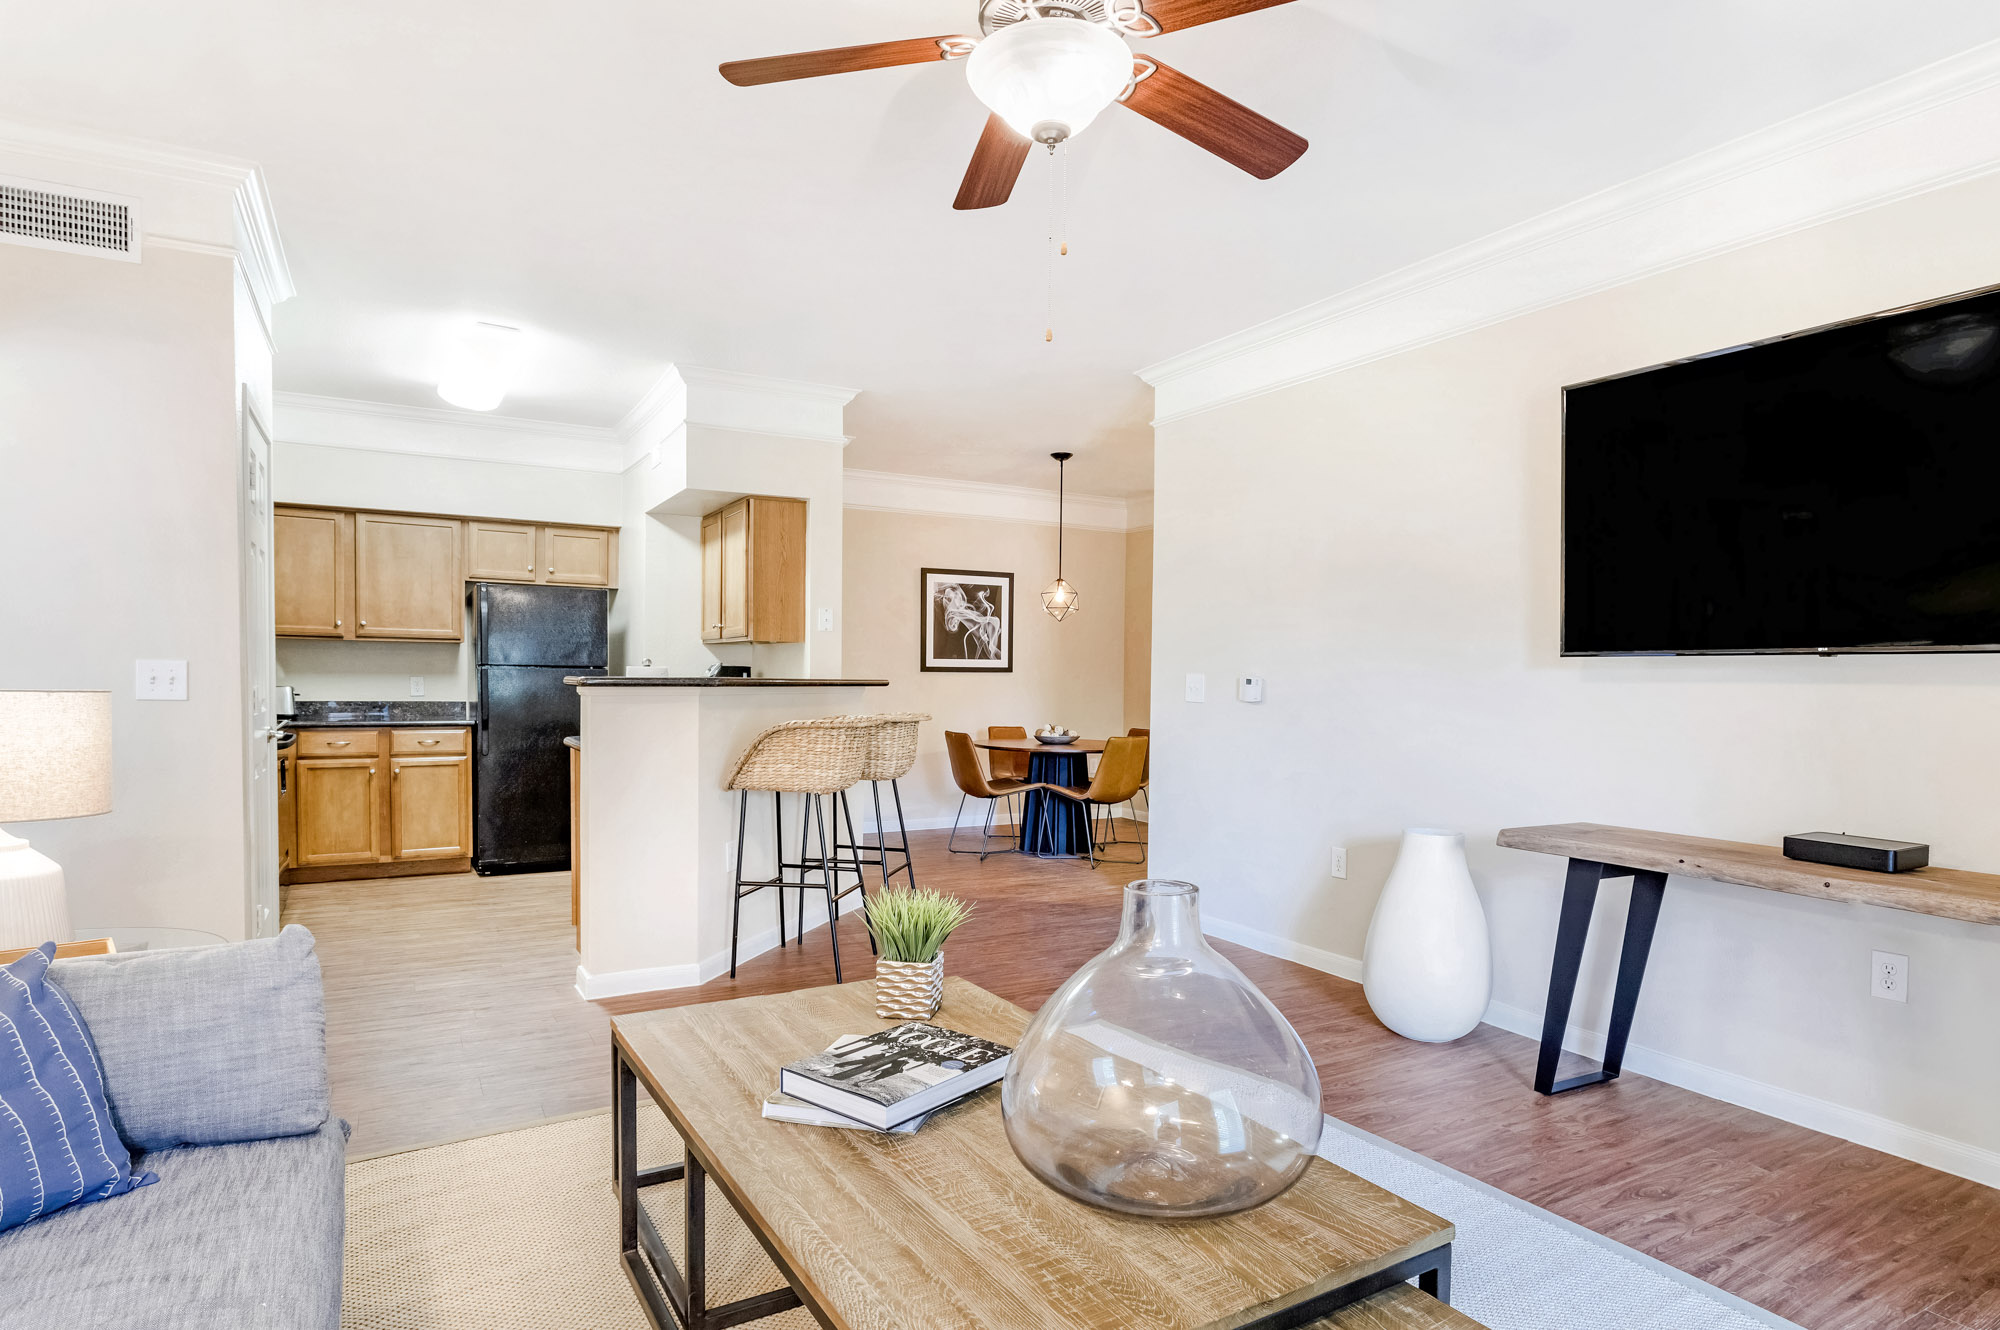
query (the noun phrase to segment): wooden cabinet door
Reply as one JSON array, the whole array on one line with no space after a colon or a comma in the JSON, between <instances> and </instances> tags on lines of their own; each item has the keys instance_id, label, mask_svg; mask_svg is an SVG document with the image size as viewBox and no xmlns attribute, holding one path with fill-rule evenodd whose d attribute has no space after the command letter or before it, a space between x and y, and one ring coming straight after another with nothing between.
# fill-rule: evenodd
<instances>
[{"instance_id":1,"label":"wooden cabinet door","mask_svg":"<svg viewBox=\"0 0 2000 1330\"><path fill-rule=\"evenodd\" d=\"M534 582L538 580L537 552L538 548L538 528L531 524L471 520L466 523L466 557L465 576L467 580Z\"/></svg>"},{"instance_id":2,"label":"wooden cabinet door","mask_svg":"<svg viewBox=\"0 0 2000 1330\"><path fill-rule=\"evenodd\" d=\"M301 759L294 766L296 827L295 859L298 867L375 863L381 858L378 809L378 758L361 757L330 759Z\"/></svg>"},{"instance_id":3,"label":"wooden cabinet door","mask_svg":"<svg viewBox=\"0 0 2000 1330\"><path fill-rule=\"evenodd\" d=\"M398 861L461 858L470 854L471 767L469 757L400 757L391 759L391 828L393 858Z\"/></svg>"},{"instance_id":4,"label":"wooden cabinet door","mask_svg":"<svg viewBox=\"0 0 2000 1330\"><path fill-rule=\"evenodd\" d=\"M750 589L749 500L743 500L720 511L721 612L719 617L722 624L719 641L744 641L750 639Z\"/></svg>"},{"instance_id":5,"label":"wooden cabinet door","mask_svg":"<svg viewBox=\"0 0 2000 1330\"><path fill-rule=\"evenodd\" d=\"M797 642L805 640L806 620L805 585L806 504L803 500L756 497L747 500L749 515L748 564L748 637L758 643Z\"/></svg>"},{"instance_id":6,"label":"wooden cabinet door","mask_svg":"<svg viewBox=\"0 0 2000 1330\"><path fill-rule=\"evenodd\" d=\"M297 760L291 752L281 752L276 759L277 782L279 787L278 800L278 829L279 865L281 870L292 868L296 863L296 806Z\"/></svg>"},{"instance_id":7,"label":"wooden cabinet door","mask_svg":"<svg viewBox=\"0 0 2000 1330\"><path fill-rule=\"evenodd\" d=\"M362 513L356 516L356 637L458 641L463 637L464 589L459 567L460 524L457 520Z\"/></svg>"},{"instance_id":8,"label":"wooden cabinet door","mask_svg":"<svg viewBox=\"0 0 2000 1330\"><path fill-rule=\"evenodd\" d=\"M721 639L723 627L722 594L723 577L722 566L721 513L717 512L704 516L701 526L701 555L702 567L701 600L701 638L705 641L715 641Z\"/></svg>"},{"instance_id":9,"label":"wooden cabinet door","mask_svg":"<svg viewBox=\"0 0 2000 1330\"><path fill-rule=\"evenodd\" d=\"M542 580L550 584L601 587L611 587L615 581L613 561L614 544L611 532L605 529L547 526L542 529Z\"/></svg>"},{"instance_id":10,"label":"wooden cabinet door","mask_svg":"<svg viewBox=\"0 0 2000 1330\"><path fill-rule=\"evenodd\" d=\"M279 637L354 637L352 570L353 566L353 517L344 512L278 507L273 510L273 575L275 631Z\"/></svg>"}]
</instances>

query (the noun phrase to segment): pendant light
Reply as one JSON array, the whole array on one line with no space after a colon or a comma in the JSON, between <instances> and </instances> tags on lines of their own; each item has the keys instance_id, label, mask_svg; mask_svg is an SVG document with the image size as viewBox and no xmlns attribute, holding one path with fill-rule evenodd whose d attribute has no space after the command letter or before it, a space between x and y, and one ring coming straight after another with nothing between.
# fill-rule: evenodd
<instances>
[{"instance_id":1,"label":"pendant light","mask_svg":"<svg viewBox=\"0 0 2000 1330\"><path fill-rule=\"evenodd\" d=\"M1078 608L1079 599L1075 590L1063 577L1063 535L1066 463L1074 454L1067 452L1055 452L1050 455L1059 465L1058 552L1058 577L1042 594L1042 601L1046 612L1059 622Z\"/></svg>"}]
</instances>

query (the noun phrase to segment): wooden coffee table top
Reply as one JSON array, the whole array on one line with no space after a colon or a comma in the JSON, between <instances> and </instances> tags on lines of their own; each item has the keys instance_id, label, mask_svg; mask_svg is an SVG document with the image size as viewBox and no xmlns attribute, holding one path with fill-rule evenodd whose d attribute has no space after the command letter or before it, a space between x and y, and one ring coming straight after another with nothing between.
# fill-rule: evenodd
<instances>
[{"instance_id":1,"label":"wooden coffee table top","mask_svg":"<svg viewBox=\"0 0 2000 1330\"><path fill-rule=\"evenodd\" d=\"M1450 1223L1321 1159L1281 1198L1254 1210L1213 1220L1159 1222L1096 1210L1048 1189L1019 1163L1005 1139L996 1085L939 1114L914 1135L899 1136L771 1122L760 1113L784 1063L822 1049L840 1035L888 1028L873 1012L873 983L862 982L616 1017L612 1034L684 1140L825 1323L846 1330L953 1330L962 1326L1015 1330L1224 1330L1447 1244L1455 1237ZM937 1023L1013 1046L1028 1023L1027 1012L953 976Z\"/></svg>"}]
</instances>

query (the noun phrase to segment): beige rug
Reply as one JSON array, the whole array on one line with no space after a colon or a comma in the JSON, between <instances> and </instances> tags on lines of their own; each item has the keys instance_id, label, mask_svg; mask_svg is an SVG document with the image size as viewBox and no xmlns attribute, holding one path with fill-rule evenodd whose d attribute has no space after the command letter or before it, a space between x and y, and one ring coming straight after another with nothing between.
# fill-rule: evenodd
<instances>
[{"instance_id":1,"label":"beige rug","mask_svg":"<svg viewBox=\"0 0 2000 1330\"><path fill-rule=\"evenodd\" d=\"M342 1319L343 1330L646 1330L647 1323L618 1258L616 1198L610 1184L610 1120L603 1113L352 1163L347 1170L347 1228ZM780 1287L783 1280L717 1188L708 1188L709 1301L719 1303ZM672 1183L645 1190L641 1200L676 1260L684 1266L682 1184ZM639 1159L644 1168L679 1161L682 1147L664 1119L642 1096ZM756 1324L776 1330L811 1330L816 1324L802 1308Z\"/></svg>"}]
</instances>

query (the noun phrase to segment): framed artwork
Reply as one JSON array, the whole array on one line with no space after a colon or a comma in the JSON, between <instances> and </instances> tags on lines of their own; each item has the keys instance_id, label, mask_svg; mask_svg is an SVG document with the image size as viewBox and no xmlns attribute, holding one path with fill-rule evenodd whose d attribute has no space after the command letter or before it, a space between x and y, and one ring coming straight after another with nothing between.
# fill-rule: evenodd
<instances>
[{"instance_id":1,"label":"framed artwork","mask_svg":"<svg viewBox=\"0 0 2000 1330\"><path fill-rule=\"evenodd\" d=\"M1008 672L1012 671L1014 611L1013 574L925 568L921 572L920 666L923 671L968 672Z\"/></svg>"}]
</instances>

